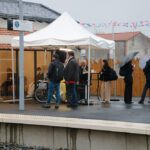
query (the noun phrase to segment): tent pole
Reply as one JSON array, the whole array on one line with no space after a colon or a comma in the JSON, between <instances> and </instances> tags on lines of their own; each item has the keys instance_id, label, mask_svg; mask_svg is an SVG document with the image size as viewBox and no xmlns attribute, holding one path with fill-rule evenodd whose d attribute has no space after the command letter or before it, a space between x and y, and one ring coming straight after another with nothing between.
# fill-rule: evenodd
<instances>
[{"instance_id":1,"label":"tent pole","mask_svg":"<svg viewBox=\"0 0 150 150\"><path fill-rule=\"evenodd\" d=\"M113 55L114 59L113 57L114 66L114 70L116 70L116 60L115 49L113 49ZM114 33L115 26L113 24L112 31L112 40L114 41L115 40ZM114 95L116 98L116 81L114 81Z\"/></svg>"},{"instance_id":2,"label":"tent pole","mask_svg":"<svg viewBox=\"0 0 150 150\"><path fill-rule=\"evenodd\" d=\"M11 50L12 52L12 80L13 94L13 104L15 101L15 84L14 71L14 53L13 46Z\"/></svg>"},{"instance_id":3,"label":"tent pole","mask_svg":"<svg viewBox=\"0 0 150 150\"><path fill-rule=\"evenodd\" d=\"M88 107L90 103L90 69L91 71L90 64L90 59L91 55L90 57L91 51L90 53L91 49L90 45L88 45L88 98L87 96L88 100Z\"/></svg>"},{"instance_id":4,"label":"tent pole","mask_svg":"<svg viewBox=\"0 0 150 150\"><path fill-rule=\"evenodd\" d=\"M114 57L114 69L116 72L116 62L115 49L113 49ZM114 95L116 98L116 79L114 82Z\"/></svg>"},{"instance_id":5,"label":"tent pole","mask_svg":"<svg viewBox=\"0 0 150 150\"><path fill-rule=\"evenodd\" d=\"M44 60L44 81L46 78L46 71L45 73L47 59L47 49L45 47Z\"/></svg>"}]
</instances>

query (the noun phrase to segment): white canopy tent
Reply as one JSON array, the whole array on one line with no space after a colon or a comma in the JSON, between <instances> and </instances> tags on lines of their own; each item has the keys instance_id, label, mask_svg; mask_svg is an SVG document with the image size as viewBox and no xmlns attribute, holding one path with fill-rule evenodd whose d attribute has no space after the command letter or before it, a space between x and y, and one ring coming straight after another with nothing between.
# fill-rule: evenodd
<instances>
[{"instance_id":1,"label":"white canopy tent","mask_svg":"<svg viewBox=\"0 0 150 150\"><path fill-rule=\"evenodd\" d=\"M50 48L48 49L57 48L64 48L62 47L75 49L77 48L84 49L88 50L88 60L90 60L90 51L91 49L98 50L102 50L107 49L105 50L111 49L115 50L115 42L113 41L104 39L96 36L88 31L75 21L69 14L65 12L53 22L51 24L44 28L38 31L25 36L24 37L24 47L33 47ZM89 70L88 73L88 102L89 104L90 84L90 61L88 61ZM12 41L12 47L19 47L19 37L14 37Z\"/></svg>"}]
</instances>

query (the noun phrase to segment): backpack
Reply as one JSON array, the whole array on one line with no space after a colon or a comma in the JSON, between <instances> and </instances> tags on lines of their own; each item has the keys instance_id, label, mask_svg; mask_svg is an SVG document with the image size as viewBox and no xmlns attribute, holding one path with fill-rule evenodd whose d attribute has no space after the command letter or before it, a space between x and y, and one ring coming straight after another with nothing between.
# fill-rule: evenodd
<instances>
[{"instance_id":1,"label":"backpack","mask_svg":"<svg viewBox=\"0 0 150 150\"><path fill-rule=\"evenodd\" d=\"M61 82L59 81L63 80L64 70L64 66L61 62L57 61L55 62L54 63L54 81L57 82Z\"/></svg>"},{"instance_id":2,"label":"backpack","mask_svg":"<svg viewBox=\"0 0 150 150\"><path fill-rule=\"evenodd\" d=\"M111 69L110 75L110 79L111 81L115 80L119 79L118 78L117 74L115 70Z\"/></svg>"}]
</instances>

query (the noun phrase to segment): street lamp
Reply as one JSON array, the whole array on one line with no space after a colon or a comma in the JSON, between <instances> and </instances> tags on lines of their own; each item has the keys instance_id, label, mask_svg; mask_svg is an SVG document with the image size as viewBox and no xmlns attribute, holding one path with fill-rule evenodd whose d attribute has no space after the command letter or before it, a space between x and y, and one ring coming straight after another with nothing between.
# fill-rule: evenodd
<instances>
[{"instance_id":1,"label":"street lamp","mask_svg":"<svg viewBox=\"0 0 150 150\"><path fill-rule=\"evenodd\" d=\"M19 110L24 110L24 35L23 31L19 31L20 35L20 66L19 64L20 68L20 81L19 86L20 84L19 89ZM23 20L23 4L22 0L19 0L19 20Z\"/></svg>"}]
</instances>

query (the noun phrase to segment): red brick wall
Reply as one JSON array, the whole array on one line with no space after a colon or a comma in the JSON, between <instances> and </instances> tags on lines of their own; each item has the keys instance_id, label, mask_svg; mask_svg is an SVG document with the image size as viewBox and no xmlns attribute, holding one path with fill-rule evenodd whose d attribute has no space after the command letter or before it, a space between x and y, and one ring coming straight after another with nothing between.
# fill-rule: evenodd
<instances>
[{"instance_id":1,"label":"red brick wall","mask_svg":"<svg viewBox=\"0 0 150 150\"><path fill-rule=\"evenodd\" d=\"M9 30L7 30L7 28L0 28L0 35L5 35L5 36L19 36L19 31L9 31ZM6 44L6 43L0 43L0 48L1 50L5 50L5 49L11 49L11 44ZM24 32L24 35L26 35L32 33L32 32ZM31 48L27 48L27 49L31 49ZM34 32L36 32L36 30ZM12 42L10 41L10 43ZM32 49L33 49L33 48Z\"/></svg>"},{"instance_id":2,"label":"red brick wall","mask_svg":"<svg viewBox=\"0 0 150 150\"><path fill-rule=\"evenodd\" d=\"M0 43L0 49L5 50L6 49L10 49L11 47L11 45L10 44L6 44Z\"/></svg>"},{"instance_id":3,"label":"red brick wall","mask_svg":"<svg viewBox=\"0 0 150 150\"><path fill-rule=\"evenodd\" d=\"M19 31L8 31L7 28L0 28L0 35L8 35L15 36L19 36ZM32 32L24 32L24 35L30 34ZM34 30L34 32L35 32L35 31Z\"/></svg>"}]
</instances>

